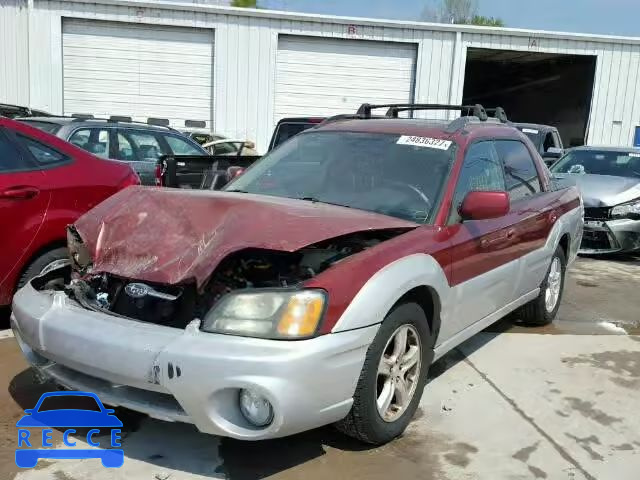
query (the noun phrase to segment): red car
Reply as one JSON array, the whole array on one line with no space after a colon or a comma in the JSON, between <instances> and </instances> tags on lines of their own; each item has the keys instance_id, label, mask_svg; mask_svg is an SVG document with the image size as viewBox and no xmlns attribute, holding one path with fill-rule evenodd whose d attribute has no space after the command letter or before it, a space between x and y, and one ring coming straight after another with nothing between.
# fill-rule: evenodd
<instances>
[{"instance_id":1,"label":"red car","mask_svg":"<svg viewBox=\"0 0 640 480\"><path fill-rule=\"evenodd\" d=\"M56 137L38 129L0 116L0 217L2 224L0 267L0 306L10 304L14 292L33 276L68 262L66 226L76 221L78 217L117 191L127 186L139 184L137 176L128 165L101 159Z\"/></svg>"},{"instance_id":2,"label":"red car","mask_svg":"<svg viewBox=\"0 0 640 480\"><path fill-rule=\"evenodd\" d=\"M397 118L399 110L436 109L424 105L393 106L384 118L372 117L372 106L364 105L359 114L331 119L284 142L220 191L130 188L113 196L77 221L70 242L74 273L65 289L47 287L47 275L34 279L15 296L12 326L26 358L46 376L73 390L90 388L108 403L138 410L157 418L193 423L203 432L248 440L280 437L331 423L364 442L382 444L401 434L416 411L432 362L493 322L522 307L521 319L538 326L552 321L560 307L565 271L578 252L583 229L583 205L577 188L555 186L535 146L517 129L487 116L482 106L471 107L475 114L446 123Z\"/></svg>"}]
</instances>

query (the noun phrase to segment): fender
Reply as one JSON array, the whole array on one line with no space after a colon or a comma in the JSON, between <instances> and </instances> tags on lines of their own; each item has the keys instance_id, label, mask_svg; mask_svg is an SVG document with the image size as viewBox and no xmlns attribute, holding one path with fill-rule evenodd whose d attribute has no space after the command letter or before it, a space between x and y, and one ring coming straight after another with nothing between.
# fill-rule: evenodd
<instances>
[{"instance_id":1,"label":"fender","mask_svg":"<svg viewBox=\"0 0 640 480\"><path fill-rule=\"evenodd\" d=\"M448 295L450 289L443 269L432 256L424 254L413 254L397 260L385 266L373 275L358 292L332 329L332 333L361 328L381 323L391 308L402 296L415 287L427 286L433 289L441 299L445 299Z\"/></svg>"}]
</instances>

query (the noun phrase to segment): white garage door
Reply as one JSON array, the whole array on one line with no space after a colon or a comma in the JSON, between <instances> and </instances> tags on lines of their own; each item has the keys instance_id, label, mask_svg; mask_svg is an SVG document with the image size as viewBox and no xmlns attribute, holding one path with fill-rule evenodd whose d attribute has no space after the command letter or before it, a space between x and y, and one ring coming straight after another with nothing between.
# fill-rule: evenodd
<instances>
[{"instance_id":1,"label":"white garage door","mask_svg":"<svg viewBox=\"0 0 640 480\"><path fill-rule=\"evenodd\" d=\"M362 103L406 103L413 100L417 46L413 44L288 36L280 36L277 63L275 109L275 121L283 117L312 115L325 116L343 113L354 113Z\"/></svg>"},{"instance_id":2,"label":"white garage door","mask_svg":"<svg viewBox=\"0 0 640 480\"><path fill-rule=\"evenodd\" d=\"M64 105L65 114L86 113L98 116L122 115L131 116L136 120L145 121L149 117L169 118L173 126L184 127L185 119L204 120L211 128L212 103L213 32L208 30L155 26L132 25L127 23L65 20L63 27Z\"/></svg>"}]
</instances>

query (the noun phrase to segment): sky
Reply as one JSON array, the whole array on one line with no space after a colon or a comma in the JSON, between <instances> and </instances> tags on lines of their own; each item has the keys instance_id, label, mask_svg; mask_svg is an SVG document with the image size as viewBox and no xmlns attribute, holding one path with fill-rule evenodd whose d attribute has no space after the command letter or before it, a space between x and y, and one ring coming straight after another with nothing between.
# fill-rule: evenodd
<instances>
[{"instance_id":1,"label":"sky","mask_svg":"<svg viewBox=\"0 0 640 480\"><path fill-rule=\"evenodd\" d=\"M498 17L505 21L507 27L572 32L633 36L640 36L640 0L478 0L480 15ZM426 5L434 6L438 0L258 0L258 5L264 8L322 14L402 20L419 21Z\"/></svg>"}]
</instances>

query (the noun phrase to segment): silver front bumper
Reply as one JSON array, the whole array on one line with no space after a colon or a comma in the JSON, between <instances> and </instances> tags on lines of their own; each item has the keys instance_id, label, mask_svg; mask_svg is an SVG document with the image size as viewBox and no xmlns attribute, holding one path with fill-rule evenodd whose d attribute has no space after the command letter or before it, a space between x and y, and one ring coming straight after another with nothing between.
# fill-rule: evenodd
<instances>
[{"instance_id":1,"label":"silver front bumper","mask_svg":"<svg viewBox=\"0 0 640 480\"><path fill-rule=\"evenodd\" d=\"M602 254L622 252L633 252L640 251L640 220L621 219L604 221L596 220L585 220L583 240L579 253L584 254Z\"/></svg>"},{"instance_id":2,"label":"silver front bumper","mask_svg":"<svg viewBox=\"0 0 640 480\"><path fill-rule=\"evenodd\" d=\"M281 437L337 421L348 413L367 350L379 326L327 335L304 341L275 341L205 333L192 324L184 330L131 320L84 309L62 292L36 291L29 283L15 295L11 322L15 335L26 358L42 373L70 389L93 391L107 404L127 407L160 419L193 423L203 432L247 440ZM253 428L242 416L237 403L240 388L252 388L268 398L274 407L274 419L271 425L262 429Z\"/></svg>"}]
</instances>

